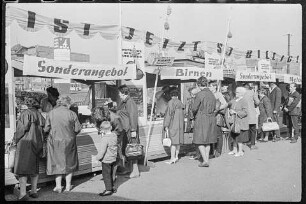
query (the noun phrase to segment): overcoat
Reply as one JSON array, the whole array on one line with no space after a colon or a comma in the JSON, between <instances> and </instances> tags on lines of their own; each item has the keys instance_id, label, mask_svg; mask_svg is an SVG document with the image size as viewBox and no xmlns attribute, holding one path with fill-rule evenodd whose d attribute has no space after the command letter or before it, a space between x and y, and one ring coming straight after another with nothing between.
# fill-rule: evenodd
<instances>
[{"instance_id":1,"label":"overcoat","mask_svg":"<svg viewBox=\"0 0 306 204\"><path fill-rule=\"evenodd\" d=\"M45 123L45 120L41 114L37 109L33 108L28 109L23 111L20 116L17 122L17 127L15 136L15 140L17 147L15 156L14 169L14 173L18 175L23 175L38 174L38 170L39 154L43 147L43 138L42 129Z\"/></svg>"},{"instance_id":2,"label":"overcoat","mask_svg":"<svg viewBox=\"0 0 306 204\"><path fill-rule=\"evenodd\" d=\"M237 102L234 98L230 103L230 109L232 109L237 112L236 122L237 122L241 130L247 130L249 129L248 114L248 104L245 98L243 98L238 101Z\"/></svg>"},{"instance_id":3,"label":"overcoat","mask_svg":"<svg viewBox=\"0 0 306 204\"><path fill-rule=\"evenodd\" d=\"M280 88L276 86L269 95L268 94L271 104L272 113L273 111L277 111L278 114L280 111L281 101L282 93Z\"/></svg>"},{"instance_id":4,"label":"overcoat","mask_svg":"<svg viewBox=\"0 0 306 204\"><path fill-rule=\"evenodd\" d=\"M255 107L259 105L259 100L258 95L253 92L255 91L250 90L246 90L244 97L243 97L246 101L248 105L248 120L249 124L257 124L256 110Z\"/></svg>"},{"instance_id":5,"label":"overcoat","mask_svg":"<svg viewBox=\"0 0 306 204\"><path fill-rule=\"evenodd\" d=\"M192 110L195 116L195 121L193 135L193 143L196 144L207 144L216 143L217 141L217 130L215 113L216 107L216 99L214 95L208 88L205 88L202 90L196 95L195 100L192 106Z\"/></svg>"},{"instance_id":6,"label":"overcoat","mask_svg":"<svg viewBox=\"0 0 306 204\"><path fill-rule=\"evenodd\" d=\"M176 144L174 145L183 144L184 136L184 110L183 112L184 104L178 99L171 99L168 103L168 105L166 109L163 126L169 128L169 136L171 140L171 144Z\"/></svg>"},{"instance_id":7,"label":"overcoat","mask_svg":"<svg viewBox=\"0 0 306 204\"><path fill-rule=\"evenodd\" d=\"M260 129L262 126L264 122L266 122L268 117L272 118L272 110L270 100L267 96L262 96L264 97L260 98L259 108L260 114L258 120L259 120L258 123L258 128Z\"/></svg>"},{"instance_id":8,"label":"overcoat","mask_svg":"<svg viewBox=\"0 0 306 204\"><path fill-rule=\"evenodd\" d=\"M64 174L71 173L78 170L78 157L76 141L76 136L81 130L81 125L77 117L76 113L70 110L64 106L58 106L49 112L47 115L44 131L50 133L47 139L47 175Z\"/></svg>"}]
</instances>

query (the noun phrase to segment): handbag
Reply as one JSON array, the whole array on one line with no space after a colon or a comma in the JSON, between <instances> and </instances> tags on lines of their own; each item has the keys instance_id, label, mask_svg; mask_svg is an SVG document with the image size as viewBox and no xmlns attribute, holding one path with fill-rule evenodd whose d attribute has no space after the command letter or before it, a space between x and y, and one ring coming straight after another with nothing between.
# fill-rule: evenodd
<instances>
[{"instance_id":1,"label":"handbag","mask_svg":"<svg viewBox=\"0 0 306 204\"><path fill-rule=\"evenodd\" d=\"M272 119L267 119L267 122L265 123L263 123L262 128L263 131L266 132L270 131L279 130L279 126L277 122L272 122Z\"/></svg>"},{"instance_id":2,"label":"handbag","mask_svg":"<svg viewBox=\"0 0 306 204\"><path fill-rule=\"evenodd\" d=\"M13 141L12 141L8 143L5 150L6 154L8 154L8 164L7 168L12 168L14 167L15 157L17 146Z\"/></svg>"},{"instance_id":3,"label":"handbag","mask_svg":"<svg viewBox=\"0 0 306 204\"><path fill-rule=\"evenodd\" d=\"M163 146L165 146L170 147L171 145L171 138L170 140L168 131L165 131L165 137L162 142Z\"/></svg>"},{"instance_id":4,"label":"handbag","mask_svg":"<svg viewBox=\"0 0 306 204\"><path fill-rule=\"evenodd\" d=\"M238 115L234 114L234 121L232 125L231 126L231 132L236 134L240 134L240 126L238 122L237 121L237 116Z\"/></svg>"},{"instance_id":5,"label":"handbag","mask_svg":"<svg viewBox=\"0 0 306 204\"><path fill-rule=\"evenodd\" d=\"M126 157L141 157L143 154L143 145L139 144L138 144L131 143L127 144L127 146L125 150L125 153Z\"/></svg>"}]
</instances>

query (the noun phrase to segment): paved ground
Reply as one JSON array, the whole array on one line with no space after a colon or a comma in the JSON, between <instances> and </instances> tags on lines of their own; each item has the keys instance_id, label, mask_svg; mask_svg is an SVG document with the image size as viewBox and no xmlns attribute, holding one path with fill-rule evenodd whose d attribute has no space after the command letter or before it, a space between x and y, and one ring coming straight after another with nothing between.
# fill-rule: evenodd
<instances>
[{"instance_id":1,"label":"paved ground","mask_svg":"<svg viewBox=\"0 0 306 204\"><path fill-rule=\"evenodd\" d=\"M154 162L156 167L152 168L141 166L141 177L136 179L129 179L119 176L116 182L118 192L109 197L101 197L96 194L104 190L104 185L100 171L97 175L90 174L77 177L73 179L74 188L71 192L59 194L52 192L54 186L54 182L49 183L39 191L39 198L30 201L100 201L158 201L163 200L168 201L172 200L183 201L189 200L198 201L300 201L301 197L301 141L299 138L298 143L290 144L289 141L285 141L262 143L257 144L260 149L251 151L245 146L245 155L242 157L235 157L225 154L218 158L211 160L209 168L198 168L198 161L188 159L187 156L181 158L177 164L171 165L167 164L163 161ZM6 200L13 200L17 198L7 190L6 195Z\"/></svg>"}]
</instances>

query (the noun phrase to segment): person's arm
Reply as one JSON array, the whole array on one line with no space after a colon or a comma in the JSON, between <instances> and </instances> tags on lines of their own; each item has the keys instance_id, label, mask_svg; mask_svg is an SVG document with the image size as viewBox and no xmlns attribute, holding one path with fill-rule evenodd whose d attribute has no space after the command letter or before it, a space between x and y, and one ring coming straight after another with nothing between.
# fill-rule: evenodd
<instances>
[{"instance_id":1,"label":"person's arm","mask_svg":"<svg viewBox=\"0 0 306 204\"><path fill-rule=\"evenodd\" d=\"M82 127L75 112L71 111L73 116L74 124L74 131L76 135L81 131Z\"/></svg>"},{"instance_id":2,"label":"person's arm","mask_svg":"<svg viewBox=\"0 0 306 204\"><path fill-rule=\"evenodd\" d=\"M259 97L258 99L258 94L257 93L253 93L253 99L255 106L258 106L260 102Z\"/></svg>"},{"instance_id":3,"label":"person's arm","mask_svg":"<svg viewBox=\"0 0 306 204\"><path fill-rule=\"evenodd\" d=\"M281 105L281 100L282 94L281 89L277 87L276 90L275 100L273 113L277 113L280 109Z\"/></svg>"},{"instance_id":4,"label":"person's arm","mask_svg":"<svg viewBox=\"0 0 306 204\"><path fill-rule=\"evenodd\" d=\"M237 116L240 118L242 118L247 117L248 113L248 105L246 101L245 100L241 100L240 102L241 106L241 110L236 111Z\"/></svg>"},{"instance_id":5,"label":"person's arm","mask_svg":"<svg viewBox=\"0 0 306 204\"><path fill-rule=\"evenodd\" d=\"M299 102L301 98L300 99L300 94L296 92L292 95L294 99L293 101L288 108L288 110L289 112L293 110L297 105Z\"/></svg>"},{"instance_id":6,"label":"person's arm","mask_svg":"<svg viewBox=\"0 0 306 204\"><path fill-rule=\"evenodd\" d=\"M166 109L164 119L163 126L167 128L168 128L170 124L171 118L170 111L171 113L170 108L170 104L168 104Z\"/></svg>"},{"instance_id":7,"label":"person's arm","mask_svg":"<svg viewBox=\"0 0 306 204\"><path fill-rule=\"evenodd\" d=\"M25 111L26 112L22 112L17 122L16 132L15 137L15 143L17 144L21 138L25 135L25 133L29 131L31 125L32 115Z\"/></svg>"},{"instance_id":8,"label":"person's arm","mask_svg":"<svg viewBox=\"0 0 306 204\"><path fill-rule=\"evenodd\" d=\"M49 112L46 117L45 125L44 128L44 132L49 133L51 129L51 125L50 114L52 112Z\"/></svg>"},{"instance_id":9,"label":"person's arm","mask_svg":"<svg viewBox=\"0 0 306 204\"><path fill-rule=\"evenodd\" d=\"M192 105L192 110L194 117L196 115L198 110L201 103L201 96L200 98L199 94L197 94L194 100L194 103Z\"/></svg>"},{"instance_id":10,"label":"person's arm","mask_svg":"<svg viewBox=\"0 0 306 204\"><path fill-rule=\"evenodd\" d=\"M100 151L97 152L99 153L95 156L96 160L100 161L101 160L102 160L107 150L108 145L108 141L107 138L102 136L101 144L100 148L101 147Z\"/></svg>"}]
</instances>

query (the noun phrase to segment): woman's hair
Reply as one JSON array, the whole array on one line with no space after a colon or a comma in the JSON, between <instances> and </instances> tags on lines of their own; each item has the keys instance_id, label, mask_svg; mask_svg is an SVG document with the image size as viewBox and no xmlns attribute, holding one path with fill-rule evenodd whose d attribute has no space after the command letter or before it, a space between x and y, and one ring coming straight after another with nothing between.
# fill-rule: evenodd
<instances>
[{"instance_id":1,"label":"woman's hair","mask_svg":"<svg viewBox=\"0 0 306 204\"><path fill-rule=\"evenodd\" d=\"M36 98L32 97L26 97L24 102L27 107L31 107L38 108L40 107L40 104Z\"/></svg>"},{"instance_id":2,"label":"woman's hair","mask_svg":"<svg viewBox=\"0 0 306 204\"><path fill-rule=\"evenodd\" d=\"M125 85L122 85L118 87L119 92L125 95L128 95L130 92L129 88Z\"/></svg>"},{"instance_id":3,"label":"woman's hair","mask_svg":"<svg viewBox=\"0 0 306 204\"><path fill-rule=\"evenodd\" d=\"M48 94L49 93L56 98L58 98L60 94L59 93L57 89L57 88L52 87L48 87L46 90Z\"/></svg>"},{"instance_id":4,"label":"woman's hair","mask_svg":"<svg viewBox=\"0 0 306 204\"><path fill-rule=\"evenodd\" d=\"M171 91L170 94L171 97L176 96L176 98L179 94L178 90L175 89Z\"/></svg>"},{"instance_id":5,"label":"woman's hair","mask_svg":"<svg viewBox=\"0 0 306 204\"><path fill-rule=\"evenodd\" d=\"M202 76L199 78L198 77L197 84L199 87L207 87L208 83L208 81L206 77Z\"/></svg>"},{"instance_id":6,"label":"woman's hair","mask_svg":"<svg viewBox=\"0 0 306 204\"><path fill-rule=\"evenodd\" d=\"M101 131L104 131L102 130L107 131L111 131L112 127L110 122L108 121L103 121L100 126Z\"/></svg>"},{"instance_id":7,"label":"woman's hair","mask_svg":"<svg viewBox=\"0 0 306 204\"><path fill-rule=\"evenodd\" d=\"M107 109L106 107L96 107L92 109L92 112L91 117L93 121L96 126L96 127L98 130L102 122L106 121L110 121L111 120L110 117L110 113Z\"/></svg>"},{"instance_id":8,"label":"woman's hair","mask_svg":"<svg viewBox=\"0 0 306 204\"><path fill-rule=\"evenodd\" d=\"M65 106L66 107L70 106L71 102L71 98L70 97L65 95L61 95L57 101L57 105L61 106Z\"/></svg>"}]
</instances>

